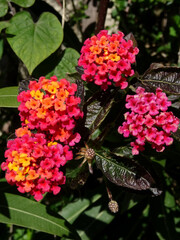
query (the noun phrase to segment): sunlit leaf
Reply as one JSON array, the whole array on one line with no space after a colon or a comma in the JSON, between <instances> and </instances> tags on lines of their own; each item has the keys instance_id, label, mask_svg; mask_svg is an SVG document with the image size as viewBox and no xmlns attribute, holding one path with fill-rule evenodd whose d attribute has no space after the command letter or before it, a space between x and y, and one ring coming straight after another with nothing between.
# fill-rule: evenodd
<instances>
[{"instance_id":1,"label":"sunlit leaf","mask_svg":"<svg viewBox=\"0 0 180 240\"><path fill-rule=\"evenodd\" d=\"M27 8L33 5L35 1L36 0L11 0L11 2L15 3L20 6L26 8Z\"/></svg>"},{"instance_id":2,"label":"sunlit leaf","mask_svg":"<svg viewBox=\"0 0 180 240\"><path fill-rule=\"evenodd\" d=\"M8 224L12 224L44 232L62 237L62 236L66 236L72 239L79 239L79 238L75 231L69 223L63 218L59 215L52 213L48 213L46 206L44 205L20 196L8 193L0 194L0 222Z\"/></svg>"},{"instance_id":3,"label":"sunlit leaf","mask_svg":"<svg viewBox=\"0 0 180 240\"><path fill-rule=\"evenodd\" d=\"M24 11L18 13L10 19L11 24L6 30L8 37L7 39L10 45L19 58L23 61L27 68L30 74L32 74L32 72L35 68L38 65L45 59L53 53L60 45L62 41L63 37L63 31L60 23L56 16L51 13L45 12L40 16L39 20L35 24L33 21L30 14Z\"/></svg>"},{"instance_id":4,"label":"sunlit leaf","mask_svg":"<svg viewBox=\"0 0 180 240\"><path fill-rule=\"evenodd\" d=\"M0 17L3 17L5 14L6 16L6 14L8 10L8 5L7 0L1 0L0 3Z\"/></svg>"},{"instance_id":5,"label":"sunlit leaf","mask_svg":"<svg viewBox=\"0 0 180 240\"><path fill-rule=\"evenodd\" d=\"M168 93L175 94L180 94L180 68L176 67L165 67L161 65L157 64L152 64L150 67L144 74L140 79L142 83L151 87L156 88L160 88L164 91Z\"/></svg>"},{"instance_id":6,"label":"sunlit leaf","mask_svg":"<svg viewBox=\"0 0 180 240\"><path fill-rule=\"evenodd\" d=\"M0 91L0 107L7 107L16 108L20 105L19 104L17 100L18 91L18 87L7 87L5 88L1 88Z\"/></svg>"}]
</instances>

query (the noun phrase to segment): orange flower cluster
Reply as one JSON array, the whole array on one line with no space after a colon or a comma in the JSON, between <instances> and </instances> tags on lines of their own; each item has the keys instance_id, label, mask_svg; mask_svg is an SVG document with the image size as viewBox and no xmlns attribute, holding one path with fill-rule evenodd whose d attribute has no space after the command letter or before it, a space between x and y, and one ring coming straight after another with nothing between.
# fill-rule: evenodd
<instances>
[{"instance_id":1,"label":"orange flower cluster","mask_svg":"<svg viewBox=\"0 0 180 240\"><path fill-rule=\"evenodd\" d=\"M54 76L47 80L45 77L40 77L39 82L31 81L29 85L29 90L26 92L21 92L18 97L18 101L21 102L19 108L21 120L23 126L28 126L29 129L35 129L51 135L51 139L52 141L56 140L72 146L80 140L80 135L77 133L73 133L76 124L76 120L84 115L79 108L79 104L81 100L79 97L74 96L78 86L74 83L70 84L66 79L62 79L59 81L57 81L57 77Z\"/></svg>"}]
</instances>

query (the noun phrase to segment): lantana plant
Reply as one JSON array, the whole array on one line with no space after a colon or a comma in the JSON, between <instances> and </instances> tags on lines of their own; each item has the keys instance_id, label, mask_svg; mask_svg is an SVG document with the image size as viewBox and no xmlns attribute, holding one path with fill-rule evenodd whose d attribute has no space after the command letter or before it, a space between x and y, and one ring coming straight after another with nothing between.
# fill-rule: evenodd
<instances>
[{"instance_id":1,"label":"lantana plant","mask_svg":"<svg viewBox=\"0 0 180 240\"><path fill-rule=\"evenodd\" d=\"M18 191L28 197L32 196L37 202L46 199L46 192L49 196L56 195L60 198L60 189L68 187L73 191L85 184L89 176L95 176L100 184L104 179L109 200L109 209L113 214L119 211L118 203L109 189L109 182L128 190L145 192L158 196L163 192L163 188L159 186L150 170L141 161L150 147L151 154L160 154L164 152L174 144L174 138L179 139L179 119L174 112L174 103L177 99L176 95L180 93L176 71L175 67L165 67L154 63L141 77L136 70L136 56L139 50L132 34L127 37L121 31L110 35L107 30L103 30L84 41L79 58L76 62L76 72L66 73L66 77L48 76L42 76L38 79L30 78L26 89L21 86L17 99L19 103L18 108L21 126L15 130L15 138L8 141L4 160L1 165L2 170L5 171L5 177L8 183L17 187ZM152 158L147 155L147 162L151 162ZM100 178L96 177L99 173L99 168L102 172ZM175 99L173 104L170 99Z\"/></svg>"}]
</instances>

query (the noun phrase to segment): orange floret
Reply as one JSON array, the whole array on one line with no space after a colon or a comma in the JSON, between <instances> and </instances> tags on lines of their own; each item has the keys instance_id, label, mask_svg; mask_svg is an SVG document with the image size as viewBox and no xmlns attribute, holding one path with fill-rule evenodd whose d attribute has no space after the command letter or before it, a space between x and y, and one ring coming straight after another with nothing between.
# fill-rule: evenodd
<instances>
[{"instance_id":1,"label":"orange floret","mask_svg":"<svg viewBox=\"0 0 180 240\"><path fill-rule=\"evenodd\" d=\"M28 180L33 180L38 178L39 177L39 173L38 175L35 170L31 169L30 169L28 173L28 176L25 178Z\"/></svg>"},{"instance_id":2,"label":"orange floret","mask_svg":"<svg viewBox=\"0 0 180 240\"><path fill-rule=\"evenodd\" d=\"M52 107L53 103L52 99L50 98L46 98L42 100L42 106L44 109L48 109L48 108Z\"/></svg>"},{"instance_id":3,"label":"orange floret","mask_svg":"<svg viewBox=\"0 0 180 240\"><path fill-rule=\"evenodd\" d=\"M36 109L40 106L40 102L39 101L34 99L31 99L25 103L25 106L29 109Z\"/></svg>"},{"instance_id":4,"label":"orange floret","mask_svg":"<svg viewBox=\"0 0 180 240\"><path fill-rule=\"evenodd\" d=\"M61 101L57 99L55 102L54 107L56 111L58 110L62 111L66 110L66 104L64 104L64 101Z\"/></svg>"},{"instance_id":5,"label":"orange floret","mask_svg":"<svg viewBox=\"0 0 180 240\"><path fill-rule=\"evenodd\" d=\"M41 108L37 109L37 117L43 119L45 118L46 114L46 110L44 108Z\"/></svg>"},{"instance_id":6,"label":"orange floret","mask_svg":"<svg viewBox=\"0 0 180 240\"><path fill-rule=\"evenodd\" d=\"M24 127L16 129L15 133L17 137L21 137L26 134L29 134L27 135L31 136L31 132L30 129L29 131L27 127Z\"/></svg>"},{"instance_id":7,"label":"orange floret","mask_svg":"<svg viewBox=\"0 0 180 240\"><path fill-rule=\"evenodd\" d=\"M60 100L64 100L68 97L69 93L67 90L61 89L56 93L57 98Z\"/></svg>"},{"instance_id":8,"label":"orange floret","mask_svg":"<svg viewBox=\"0 0 180 240\"><path fill-rule=\"evenodd\" d=\"M90 47L90 49L93 54L100 54L102 50L99 46L95 45L97 46L94 46Z\"/></svg>"},{"instance_id":9,"label":"orange floret","mask_svg":"<svg viewBox=\"0 0 180 240\"><path fill-rule=\"evenodd\" d=\"M30 93L33 98L37 100L42 100L44 93L39 90L35 91L36 90L32 90Z\"/></svg>"}]
</instances>

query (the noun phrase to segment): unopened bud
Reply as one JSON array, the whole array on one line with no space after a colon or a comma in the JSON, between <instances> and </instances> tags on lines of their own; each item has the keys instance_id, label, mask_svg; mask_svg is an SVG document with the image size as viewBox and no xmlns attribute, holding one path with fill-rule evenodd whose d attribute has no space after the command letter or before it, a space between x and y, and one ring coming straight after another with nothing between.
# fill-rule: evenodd
<instances>
[{"instance_id":1,"label":"unopened bud","mask_svg":"<svg viewBox=\"0 0 180 240\"><path fill-rule=\"evenodd\" d=\"M119 211L119 207L117 202L115 200L111 200L108 204L108 206L111 212L116 213Z\"/></svg>"}]
</instances>

